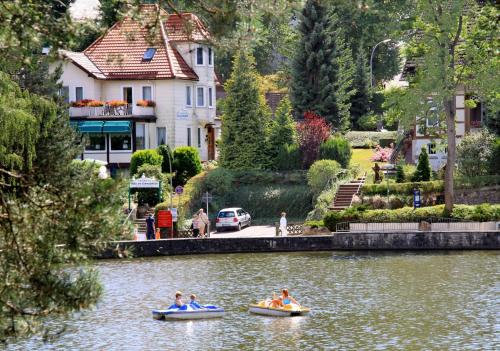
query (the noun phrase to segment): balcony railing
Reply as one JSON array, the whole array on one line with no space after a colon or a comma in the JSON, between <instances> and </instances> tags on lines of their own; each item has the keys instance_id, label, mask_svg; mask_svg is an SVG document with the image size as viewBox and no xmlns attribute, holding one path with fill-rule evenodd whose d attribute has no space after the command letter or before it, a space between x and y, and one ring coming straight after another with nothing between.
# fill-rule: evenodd
<instances>
[{"instance_id":1,"label":"balcony railing","mask_svg":"<svg viewBox=\"0 0 500 351\"><path fill-rule=\"evenodd\" d=\"M118 106L113 106L105 104L104 106L93 107L89 106L79 107L70 107L69 110L70 117L109 117L144 116L151 116L155 115L155 108L153 107L134 106L133 104L129 104Z\"/></svg>"}]
</instances>

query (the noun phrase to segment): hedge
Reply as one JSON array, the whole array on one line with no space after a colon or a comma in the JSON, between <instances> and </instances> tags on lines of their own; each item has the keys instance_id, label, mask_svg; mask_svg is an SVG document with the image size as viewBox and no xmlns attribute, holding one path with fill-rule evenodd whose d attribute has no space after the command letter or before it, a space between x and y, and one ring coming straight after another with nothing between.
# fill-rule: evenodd
<instances>
[{"instance_id":1,"label":"hedge","mask_svg":"<svg viewBox=\"0 0 500 351\"><path fill-rule=\"evenodd\" d=\"M444 191L444 182L440 180L435 181L421 182L393 183L367 184L362 187L361 191L362 195L386 195L389 188L389 194L408 195L413 195L413 188L419 188L422 194L435 193ZM490 175L488 176L480 176L467 178L463 177L458 177L454 179L455 189L471 189L486 186L500 185L500 176L496 175Z\"/></svg>"},{"instance_id":2,"label":"hedge","mask_svg":"<svg viewBox=\"0 0 500 351\"><path fill-rule=\"evenodd\" d=\"M359 210L354 206L343 211L331 212L325 216L323 221L325 226L331 231L335 231L337 223L342 222L356 221L371 222L412 222L431 217L446 218L453 218L462 220L477 221L481 222L486 221L500 221L500 205L481 204L476 206L462 205L455 205L451 215L446 215L444 209L444 205L440 205L413 209L413 207L408 207L392 210Z\"/></svg>"},{"instance_id":3,"label":"hedge","mask_svg":"<svg viewBox=\"0 0 500 351\"><path fill-rule=\"evenodd\" d=\"M395 142L397 136L397 132L392 131L384 132L378 132L356 131L351 131L346 133L345 137L350 143L353 148L369 148L373 147L377 144L379 144L383 147L389 146L390 142Z\"/></svg>"}]
</instances>

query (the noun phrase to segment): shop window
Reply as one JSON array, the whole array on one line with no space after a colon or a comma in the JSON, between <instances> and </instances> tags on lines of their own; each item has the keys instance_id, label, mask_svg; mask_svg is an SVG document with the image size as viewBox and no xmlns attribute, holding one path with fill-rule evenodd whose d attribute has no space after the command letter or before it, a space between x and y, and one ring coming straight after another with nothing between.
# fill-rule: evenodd
<instances>
[{"instance_id":1,"label":"shop window","mask_svg":"<svg viewBox=\"0 0 500 351\"><path fill-rule=\"evenodd\" d=\"M111 144L111 150L118 151L126 151L131 150L131 135L129 134L110 134Z\"/></svg>"},{"instance_id":2,"label":"shop window","mask_svg":"<svg viewBox=\"0 0 500 351\"><path fill-rule=\"evenodd\" d=\"M106 139L105 134L99 133L88 133L87 139L87 143L85 146L85 150L88 151L105 151L106 149Z\"/></svg>"},{"instance_id":3,"label":"shop window","mask_svg":"<svg viewBox=\"0 0 500 351\"><path fill-rule=\"evenodd\" d=\"M164 127L157 127L157 145L163 145L167 143L166 128Z\"/></svg>"},{"instance_id":4,"label":"shop window","mask_svg":"<svg viewBox=\"0 0 500 351\"><path fill-rule=\"evenodd\" d=\"M145 145L145 124L141 123L137 123L136 126L135 150L142 150L146 148Z\"/></svg>"}]
</instances>

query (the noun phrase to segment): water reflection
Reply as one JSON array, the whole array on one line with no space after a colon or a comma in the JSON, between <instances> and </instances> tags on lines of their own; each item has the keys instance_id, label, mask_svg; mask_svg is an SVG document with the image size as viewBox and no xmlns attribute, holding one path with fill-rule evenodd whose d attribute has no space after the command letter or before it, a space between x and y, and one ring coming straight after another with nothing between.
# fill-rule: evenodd
<instances>
[{"instance_id":1,"label":"water reflection","mask_svg":"<svg viewBox=\"0 0 500 351\"><path fill-rule=\"evenodd\" d=\"M12 350L40 349L103 350L257 350L280 349L299 350L336 349L500 349L498 318L500 311L499 256L496 252L412 253L382 252L354 253L350 252L249 254L171 257L125 261L97 262L105 288L105 295L95 310L83 313L76 319L54 321L54 327L68 326L68 333L46 345L37 336L8 347ZM175 290L181 290L186 297L195 292L201 303L212 303L226 308L226 316L216 320L178 321L156 321L151 318L151 309L171 305ZM304 305L314 309L305 317L275 318L248 314L247 304L269 296L287 286L292 295Z\"/></svg>"}]
</instances>

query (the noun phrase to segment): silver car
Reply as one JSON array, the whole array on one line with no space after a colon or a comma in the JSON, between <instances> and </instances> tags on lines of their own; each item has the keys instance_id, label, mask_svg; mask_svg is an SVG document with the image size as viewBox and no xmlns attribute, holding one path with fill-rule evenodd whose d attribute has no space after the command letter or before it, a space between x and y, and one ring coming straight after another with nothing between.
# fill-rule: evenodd
<instances>
[{"instance_id":1,"label":"silver car","mask_svg":"<svg viewBox=\"0 0 500 351\"><path fill-rule=\"evenodd\" d=\"M251 217L249 213L245 211L241 208L226 208L219 211L216 220L216 227L219 232L227 228L241 230L242 227L246 226L250 226L251 222Z\"/></svg>"}]
</instances>

